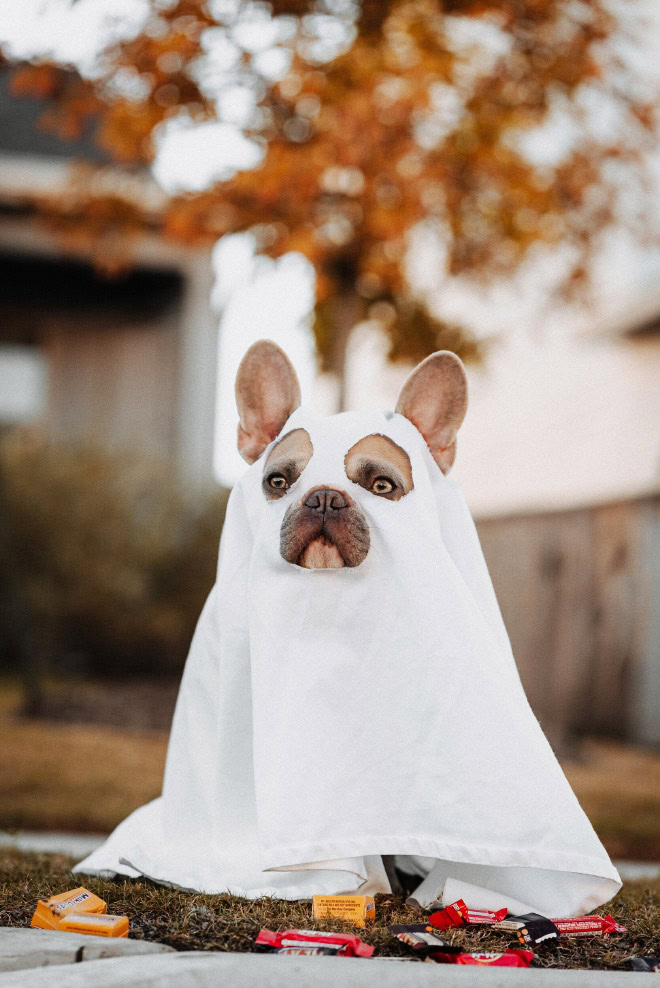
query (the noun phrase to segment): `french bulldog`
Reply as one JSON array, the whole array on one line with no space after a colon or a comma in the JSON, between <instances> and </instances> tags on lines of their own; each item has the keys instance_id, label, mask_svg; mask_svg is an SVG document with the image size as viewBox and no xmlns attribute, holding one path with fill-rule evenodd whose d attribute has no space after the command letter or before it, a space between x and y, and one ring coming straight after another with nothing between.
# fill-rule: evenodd
<instances>
[{"instance_id":1,"label":"french bulldog","mask_svg":"<svg viewBox=\"0 0 660 988\"><path fill-rule=\"evenodd\" d=\"M236 397L239 414L238 451L252 465L273 442L263 464L262 487L264 497L270 502L290 495L315 453L307 430L297 427L280 436L287 420L300 403L300 388L296 373L285 353L272 341L262 340L250 347L239 366L236 382ZM280 531L280 554L288 563L310 569L337 569L360 566L368 554L371 540L368 517L346 489L327 483L299 491L285 512ZM453 464L456 452L456 435L467 410L467 381L462 361L452 352L438 351L421 362L404 383L395 411L408 418L423 436L438 467L446 474ZM398 502L414 488L409 455L386 435L367 434L345 451L344 464L346 478L378 497ZM395 866L394 856L383 855L383 863L393 892L408 894L420 880Z\"/></svg>"},{"instance_id":2,"label":"french bulldog","mask_svg":"<svg viewBox=\"0 0 660 988\"><path fill-rule=\"evenodd\" d=\"M296 373L285 353L273 341L261 340L250 347L240 364L236 380L236 397L239 414L238 450L246 461L252 465L273 441L263 466L262 488L265 499L272 501L289 495L314 454L311 441L305 429L297 428L279 436L289 417L300 404L300 388ZM370 549L370 531L368 518L346 489L328 484L297 492L283 518L280 533L280 553L288 563L310 569L356 567L364 561ZM456 452L456 435L467 410L467 382L463 363L450 351L438 351L421 362L404 383L395 411L409 419L422 435L438 467L446 474L453 464ZM346 451L344 462L346 478L377 497L395 501L405 497L414 486L409 455L388 437L374 434L365 436Z\"/></svg>"}]
</instances>

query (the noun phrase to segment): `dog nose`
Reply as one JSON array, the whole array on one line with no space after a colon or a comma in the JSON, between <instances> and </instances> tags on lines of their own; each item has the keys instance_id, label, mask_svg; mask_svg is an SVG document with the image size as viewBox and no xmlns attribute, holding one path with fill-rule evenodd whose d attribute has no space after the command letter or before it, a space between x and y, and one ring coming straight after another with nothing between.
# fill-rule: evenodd
<instances>
[{"instance_id":1,"label":"dog nose","mask_svg":"<svg viewBox=\"0 0 660 988\"><path fill-rule=\"evenodd\" d=\"M312 510L322 513L332 510L339 510L347 507L347 502L345 498L339 491L332 489L321 489L313 491L305 500L303 504Z\"/></svg>"}]
</instances>

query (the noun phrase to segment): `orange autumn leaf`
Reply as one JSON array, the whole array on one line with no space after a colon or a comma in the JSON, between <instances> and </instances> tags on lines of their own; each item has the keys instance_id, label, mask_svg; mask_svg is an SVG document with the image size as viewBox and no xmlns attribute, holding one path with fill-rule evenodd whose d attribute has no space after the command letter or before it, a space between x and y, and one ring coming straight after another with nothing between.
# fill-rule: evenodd
<instances>
[{"instance_id":1,"label":"orange autumn leaf","mask_svg":"<svg viewBox=\"0 0 660 988\"><path fill-rule=\"evenodd\" d=\"M99 120L98 141L121 162L142 165L152 160L161 128L178 115L193 121L216 119L221 111L204 73L215 38L237 51L230 82L254 93L254 112L244 131L264 147L262 163L197 193L173 197L159 221L164 235L190 244L210 243L226 233L253 229L258 249L274 258L293 250L306 255L317 272L316 340L321 359L337 371L336 299L352 296L354 313L372 308L388 336L393 359L414 359L441 341L470 357L478 349L468 333L437 320L407 282L406 250L412 232L422 221L446 246L448 272L487 281L514 273L535 245L569 246L572 259L562 286L567 295L583 289L601 234L617 221L618 188L610 164L638 167L657 139L657 93L648 94L641 84L626 91L621 84L622 64L608 61L608 44L628 30L638 11L634 0L620 19L605 0L366 0L334 17L312 0L271 0L271 13L285 29L275 43L288 58L288 67L279 80L261 74L258 55L240 41L242 24L257 13L245 3L214 5L202 0L178 0L169 6L150 0L148 17L133 38L111 44L99 54L99 75L65 84L64 68L44 63L15 71L14 90L49 100L48 124L59 118L60 132L75 136L88 116ZM617 106L623 125L610 135L586 135L556 165L540 166L522 152L521 138L548 120L558 99L569 119L583 125L582 95L587 87ZM115 206L89 214L89 240L102 237L105 222L114 239L122 221L133 235L136 219ZM56 218L57 205L48 203L52 223L83 239L84 218ZM329 45L314 16L321 14L345 42ZM215 68L217 93L228 82ZM489 30L492 44L480 39Z\"/></svg>"}]
</instances>

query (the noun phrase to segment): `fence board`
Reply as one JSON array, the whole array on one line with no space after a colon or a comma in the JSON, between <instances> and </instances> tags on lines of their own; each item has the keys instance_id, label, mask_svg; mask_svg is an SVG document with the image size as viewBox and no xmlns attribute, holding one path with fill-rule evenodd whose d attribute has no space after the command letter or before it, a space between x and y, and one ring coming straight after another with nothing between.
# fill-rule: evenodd
<instances>
[{"instance_id":1,"label":"fence board","mask_svg":"<svg viewBox=\"0 0 660 988\"><path fill-rule=\"evenodd\" d=\"M660 498L656 496L566 511L484 519L476 524L529 701L554 744L563 745L576 733L592 733L660 742L660 709L653 711L641 683L660 683L660 660L658 636L648 630L659 627L660 605L649 547L660 531Z\"/></svg>"}]
</instances>

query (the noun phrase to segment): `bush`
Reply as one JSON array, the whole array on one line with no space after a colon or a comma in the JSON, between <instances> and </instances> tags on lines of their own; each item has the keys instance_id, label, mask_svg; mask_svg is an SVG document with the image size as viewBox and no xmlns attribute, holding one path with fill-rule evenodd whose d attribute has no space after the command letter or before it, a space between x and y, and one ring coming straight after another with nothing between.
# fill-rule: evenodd
<instances>
[{"instance_id":1,"label":"bush","mask_svg":"<svg viewBox=\"0 0 660 988\"><path fill-rule=\"evenodd\" d=\"M13 545L14 571L28 619L30 647L45 657L48 666L62 671L109 676L132 674L176 674L181 670L202 604L214 581L218 546L228 493L225 489L193 503L181 495L166 465L146 455L134 453L112 454L97 447L50 443L33 431L12 431L0 445L0 468L4 482L6 525ZM6 671L18 660L8 640L0 643L0 656L4 651Z\"/></svg>"}]
</instances>

